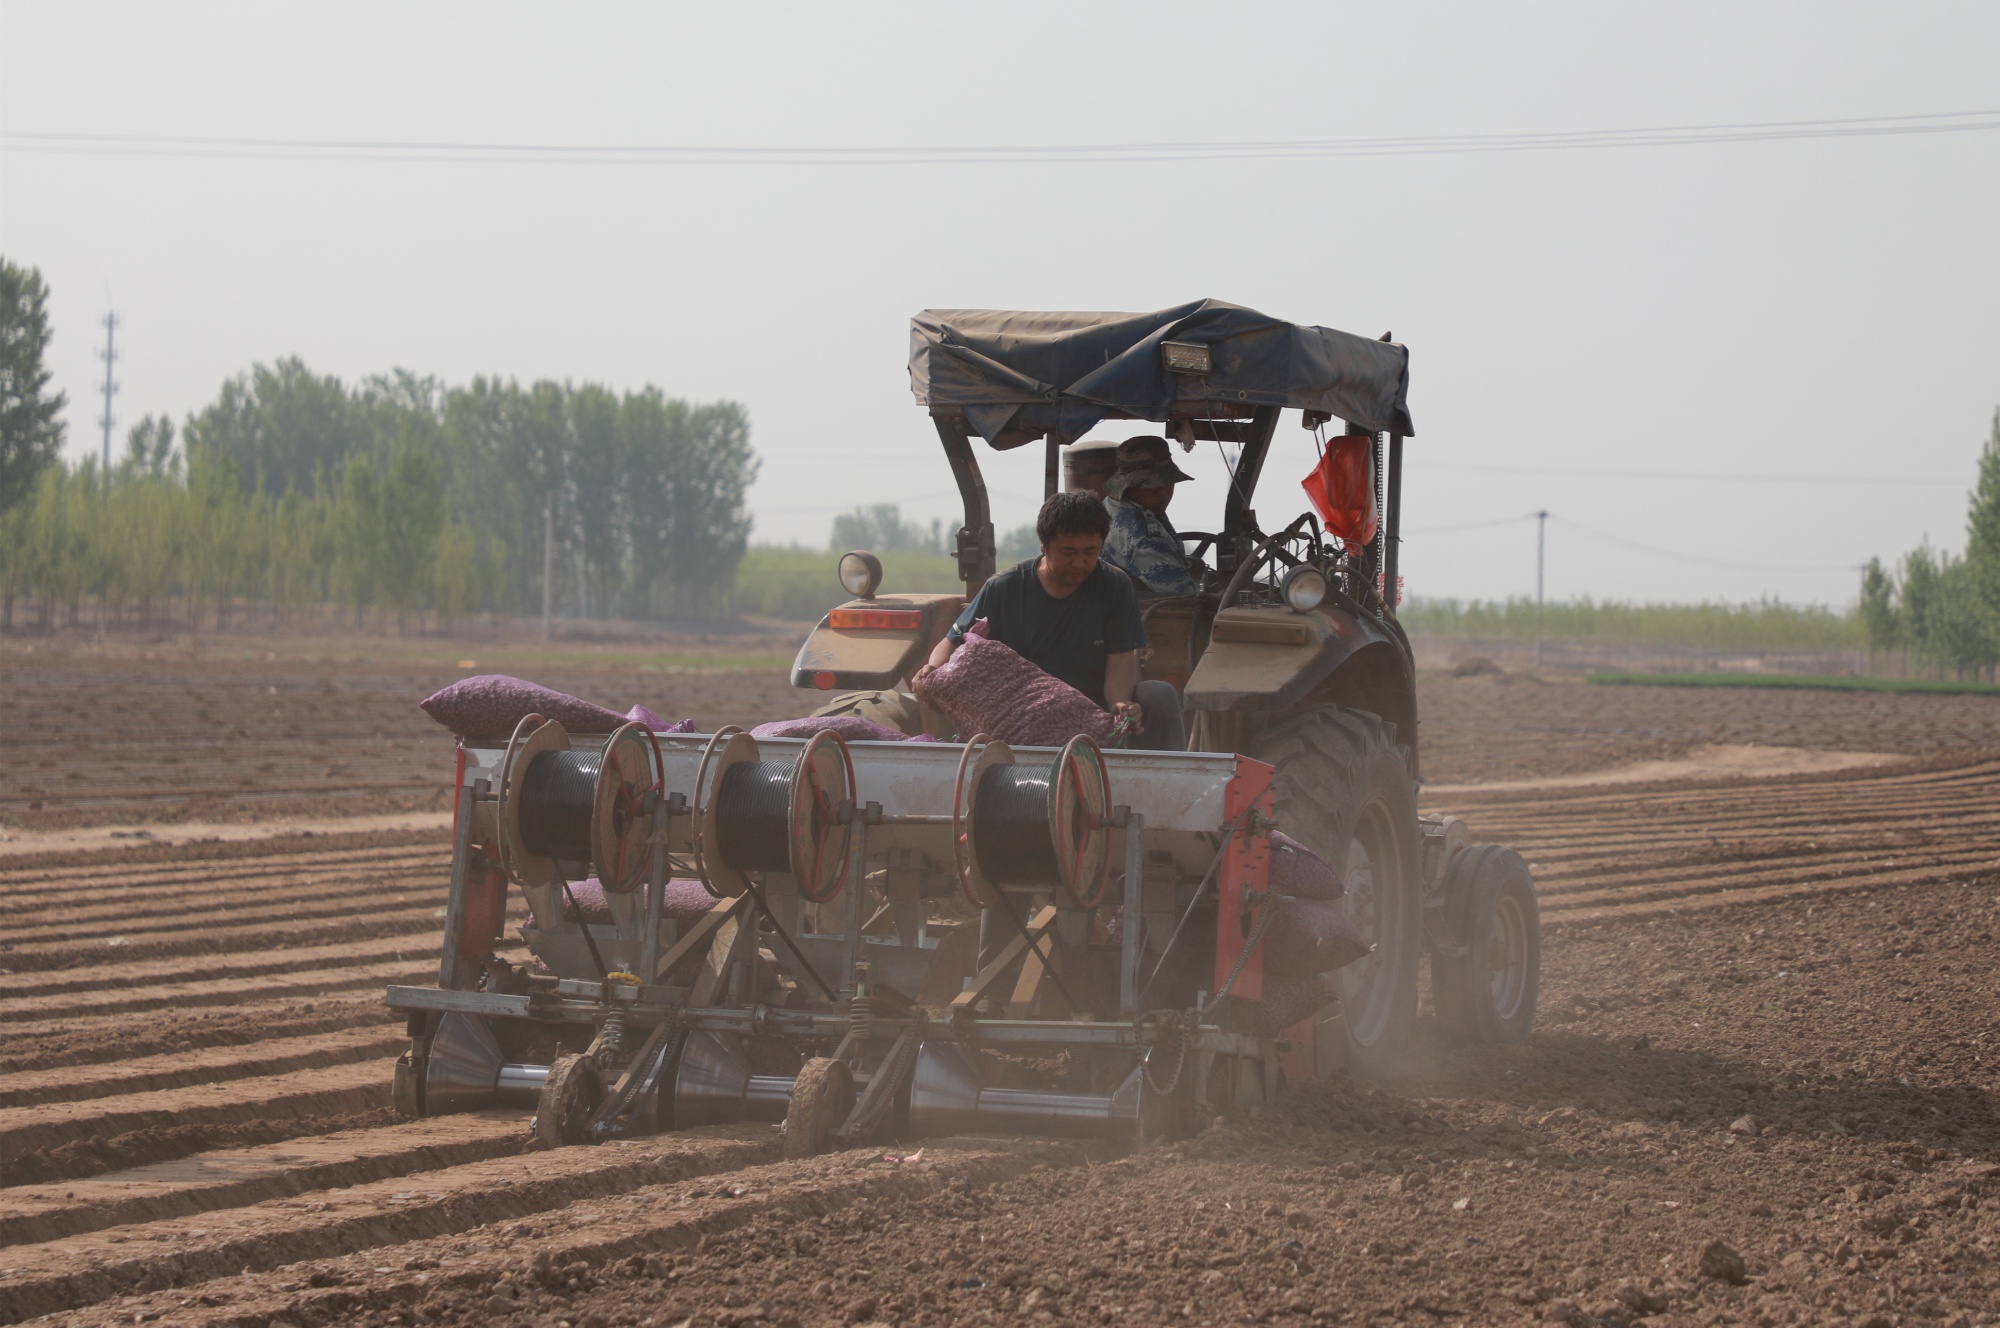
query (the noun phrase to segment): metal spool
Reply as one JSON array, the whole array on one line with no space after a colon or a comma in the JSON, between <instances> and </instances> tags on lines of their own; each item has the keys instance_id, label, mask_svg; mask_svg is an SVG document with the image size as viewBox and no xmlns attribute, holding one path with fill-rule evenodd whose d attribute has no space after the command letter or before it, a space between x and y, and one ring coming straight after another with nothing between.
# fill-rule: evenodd
<instances>
[{"instance_id":1,"label":"metal spool","mask_svg":"<svg viewBox=\"0 0 2000 1328\"><path fill-rule=\"evenodd\" d=\"M648 794L657 789L649 735L640 725L624 725L599 752L572 751L568 733L561 724L530 715L519 723L502 762L500 818L503 859L513 877L525 887L549 886L561 879L563 863L591 863L608 891L627 892L644 880L651 832Z\"/></svg>"},{"instance_id":2,"label":"metal spool","mask_svg":"<svg viewBox=\"0 0 2000 1328\"><path fill-rule=\"evenodd\" d=\"M855 784L852 761L844 743L831 731L814 735L792 765L762 761L755 739L739 731L724 730L712 738L702 757L696 787L707 794L697 812L696 867L706 886L719 896L737 895L747 886L749 872L786 872L793 876L803 897L822 904L838 896L844 880L852 828L841 820L841 807L852 802Z\"/></svg>"},{"instance_id":3,"label":"metal spool","mask_svg":"<svg viewBox=\"0 0 2000 1328\"><path fill-rule=\"evenodd\" d=\"M856 782L852 758L844 741L832 731L821 731L808 741L793 769L788 818L791 870L801 894L814 903L826 903L839 896L843 883L853 828L841 816L843 805L854 805Z\"/></svg>"},{"instance_id":4,"label":"metal spool","mask_svg":"<svg viewBox=\"0 0 2000 1328\"><path fill-rule=\"evenodd\" d=\"M998 902L997 888L1014 885L1053 887L1070 907L1092 909L1100 902L1109 876L1108 773L1096 743L1084 735L1072 739L1046 771L1030 771L1014 765L1012 750L979 735L966 745L954 789L953 832L956 862L962 888L973 903L984 908Z\"/></svg>"},{"instance_id":5,"label":"metal spool","mask_svg":"<svg viewBox=\"0 0 2000 1328\"><path fill-rule=\"evenodd\" d=\"M501 766L499 809L500 833L503 864L511 877L525 889L553 885L561 878L557 862L552 856L530 850L521 828L525 778L535 757L549 753L570 751L568 733L561 724L534 714L523 717L510 738Z\"/></svg>"},{"instance_id":6,"label":"metal spool","mask_svg":"<svg viewBox=\"0 0 2000 1328\"><path fill-rule=\"evenodd\" d=\"M599 761L599 773L594 789L590 839L591 859L604 889L614 893L627 893L643 882L649 862L651 842L651 795L661 791L655 771L664 771L655 737L646 726L632 722L611 733Z\"/></svg>"}]
</instances>

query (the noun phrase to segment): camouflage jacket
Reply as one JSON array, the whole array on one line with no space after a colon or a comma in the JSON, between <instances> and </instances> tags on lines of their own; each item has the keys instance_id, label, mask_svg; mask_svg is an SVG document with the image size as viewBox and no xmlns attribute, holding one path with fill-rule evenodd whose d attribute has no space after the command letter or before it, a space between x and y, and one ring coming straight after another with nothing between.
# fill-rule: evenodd
<instances>
[{"instance_id":1,"label":"camouflage jacket","mask_svg":"<svg viewBox=\"0 0 2000 1328\"><path fill-rule=\"evenodd\" d=\"M1182 542L1166 517L1119 498L1104 499L1111 522L1102 557L1130 575L1142 594L1181 594L1198 592L1199 587L1188 568Z\"/></svg>"}]
</instances>

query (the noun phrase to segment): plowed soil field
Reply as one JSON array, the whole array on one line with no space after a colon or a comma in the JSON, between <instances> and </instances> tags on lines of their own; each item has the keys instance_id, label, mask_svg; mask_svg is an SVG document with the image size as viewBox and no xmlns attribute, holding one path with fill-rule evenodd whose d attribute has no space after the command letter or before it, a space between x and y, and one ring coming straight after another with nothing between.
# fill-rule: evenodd
<instances>
[{"instance_id":1,"label":"plowed soil field","mask_svg":"<svg viewBox=\"0 0 2000 1328\"><path fill-rule=\"evenodd\" d=\"M0 851L0 1323L601 1325L1079 1323L1993 1323L2000 1315L2000 762L1974 748L2000 730L2000 706L1935 715L1913 705L1858 744L1848 700L1760 721L1761 695L1701 696L1702 715L1633 688L1623 718L1577 687L1547 687L1590 711L1565 736L1559 706L1483 679L1426 697L1438 728L1432 782L1479 785L1426 799L1526 854L1542 888L1545 974L1539 1033L1524 1047L1451 1048L1423 1021L1418 1057L1397 1079L1309 1086L1180 1144L1133 1153L1038 1139L925 1140L786 1163L768 1126L742 1126L525 1155L520 1112L404 1121L389 1110L390 1065L403 1036L380 1002L386 983L434 980L448 846L442 827L344 828L70 847L26 829ZM410 798L433 796L450 743L408 705L430 681L293 675L298 700L285 741L221 740L196 784L173 772L124 721L103 730L161 798L192 789L233 815L254 816L236 767L342 741L357 788L399 772ZM1896 763L1817 777L1534 789L1496 783L1537 743L1560 773L1678 753L1707 742L1771 742L1780 721L1793 744L1908 754ZM597 674L560 680L581 695L714 721L780 714L781 680L698 674L708 709ZM195 732L280 685L253 668L162 683L209 706ZM37 714L87 716L93 706L41 676ZM154 804L127 800L98 814L127 818Z\"/></svg>"}]
</instances>

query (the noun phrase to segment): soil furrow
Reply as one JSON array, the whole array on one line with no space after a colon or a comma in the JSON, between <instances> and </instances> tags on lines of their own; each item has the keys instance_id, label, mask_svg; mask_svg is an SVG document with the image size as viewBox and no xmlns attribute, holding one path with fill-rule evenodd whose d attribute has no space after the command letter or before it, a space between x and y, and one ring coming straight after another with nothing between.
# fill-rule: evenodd
<instances>
[{"instance_id":1,"label":"soil furrow","mask_svg":"<svg viewBox=\"0 0 2000 1328\"><path fill-rule=\"evenodd\" d=\"M26 912L50 902L76 898L79 886L89 887L85 898L98 897L109 891L137 892L160 891L282 874L302 876L383 863L449 861L449 844L439 845L431 835L429 842L406 846L371 848L331 853L271 851L256 841L236 841L256 844L260 852L223 860L222 865L202 860L174 862L119 872L91 864L64 871L44 868L0 871L0 894L5 896L7 912Z\"/></svg>"},{"instance_id":2,"label":"soil furrow","mask_svg":"<svg viewBox=\"0 0 2000 1328\"><path fill-rule=\"evenodd\" d=\"M1725 891L1773 879L1817 880L1866 873L1872 875L1912 866L2000 866L1993 845L1981 845L1956 853L1921 852L1863 858L1828 856L1696 865L1685 868L1655 868L1640 864L1626 864L1564 876L1544 889L1543 877L1537 876L1537 896L1555 905L1586 895L1614 895L1636 891L1677 889L1692 893Z\"/></svg>"},{"instance_id":3,"label":"soil furrow","mask_svg":"<svg viewBox=\"0 0 2000 1328\"><path fill-rule=\"evenodd\" d=\"M268 1077L135 1093L100 1101L55 1103L0 1109L0 1159L10 1162L26 1155L87 1139L158 1128L228 1124L250 1120L271 1121L351 1114L389 1106L391 1067L387 1060L370 1060L364 1063L300 1070Z\"/></svg>"},{"instance_id":4,"label":"soil furrow","mask_svg":"<svg viewBox=\"0 0 2000 1328\"><path fill-rule=\"evenodd\" d=\"M14 1270L0 1308L0 1321L11 1322L162 1286L185 1286L256 1269L392 1246L538 1215L575 1203L739 1169L775 1159L780 1147L767 1127L753 1132L720 1128L596 1148L571 1148L525 1157L500 1157L401 1179L379 1181L236 1209L69 1237L57 1245L15 1247L7 1256ZM132 1249L142 1243L168 1246L161 1250Z\"/></svg>"},{"instance_id":5,"label":"soil furrow","mask_svg":"<svg viewBox=\"0 0 2000 1328\"><path fill-rule=\"evenodd\" d=\"M377 939L351 944L297 947L281 953L212 956L202 961L199 983L321 968L342 968L429 955L434 962L443 938L440 931L433 930L395 938ZM23 1003L61 995L123 991L138 992L195 981L185 960L170 959L129 962L122 956L107 956L108 962L80 973L70 969L12 975L0 1000L0 1016L28 1008Z\"/></svg>"},{"instance_id":6,"label":"soil furrow","mask_svg":"<svg viewBox=\"0 0 2000 1328\"><path fill-rule=\"evenodd\" d=\"M1543 917L1544 929L1595 921L1634 921L1797 898L1813 898L1894 889L1990 882L1999 874L1993 866L1980 869L1951 868L1843 878L1819 882L1782 882L1727 891L1668 896L1664 898L1576 906L1545 911Z\"/></svg>"},{"instance_id":7,"label":"soil furrow","mask_svg":"<svg viewBox=\"0 0 2000 1328\"><path fill-rule=\"evenodd\" d=\"M267 923L191 930L179 939L170 937L111 945L123 937L109 936L93 947L70 943L21 946L3 955L9 967L22 972L44 972L103 958L107 953L134 959L231 955L247 951L279 951L296 946L315 947L340 942L362 943L415 935L414 926L436 921L434 909L417 911L423 916L332 920L320 924L289 927Z\"/></svg>"},{"instance_id":8,"label":"soil furrow","mask_svg":"<svg viewBox=\"0 0 2000 1328\"><path fill-rule=\"evenodd\" d=\"M297 973L284 968L268 974L166 985L81 992L59 1002L34 996L0 1002L0 1020L10 1021L13 1013L42 1015L41 1021L124 1016L153 1010L229 1006L243 1002L351 993L357 989L378 990L394 983L436 978L436 958L417 958L426 953L426 938L414 938L399 948L405 957L387 963L359 962L352 968L310 969ZM434 957L438 937L428 937L428 952Z\"/></svg>"},{"instance_id":9,"label":"soil furrow","mask_svg":"<svg viewBox=\"0 0 2000 1328\"><path fill-rule=\"evenodd\" d=\"M291 996L266 1000L154 1010L144 1021L117 1015L96 1015L19 1022L0 1035L0 1073L80 1066L217 1047L240 1047L264 1040L339 1033L359 1026L398 1022L384 1006L380 990L372 985L339 995ZM423 970L413 970L410 976L421 981Z\"/></svg>"},{"instance_id":10,"label":"soil furrow","mask_svg":"<svg viewBox=\"0 0 2000 1328\"><path fill-rule=\"evenodd\" d=\"M247 1148L219 1150L80 1180L0 1190L0 1246L42 1243L107 1228L160 1221L323 1190L431 1172L519 1152L527 1129L519 1112L454 1115L366 1130L350 1130Z\"/></svg>"},{"instance_id":11,"label":"soil furrow","mask_svg":"<svg viewBox=\"0 0 2000 1328\"><path fill-rule=\"evenodd\" d=\"M986 1188L1037 1169L1080 1170L1092 1159L1076 1145L940 1140L927 1145L921 1157L903 1161L903 1154L849 1153L797 1162L764 1162L733 1171L730 1186L679 1194L686 1179L717 1174L722 1168L683 1171L531 1208L507 1205L538 1216L533 1228L542 1267L599 1269L637 1275L649 1256L687 1254L703 1243L754 1224L807 1226L828 1213L862 1206L890 1211L955 1187ZM405 1274L380 1290L369 1254L347 1255L346 1230L334 1238L316 1266L327 1289L305 1289L268 1274L229 1282L229 1306L198 1307L187 1323L283 1318L308 1321L412 1304L428 1293L485 1290L507 1275L509 1298L527 1295L518 1283L534 1283L529 1263L495 1225L516 1219L512 1212L486 1218L477 1228L465 1227L478 1251L468 1258L456 1254L465 1241L445 1242L429 1231L396 1252L413 1256L400 1261L437 1270L417 1277ZM68 1271L63 1289L100 1302L116 1294L98 1269ZM181 1286L228 1275L231 1253L181 1264ZM39 1310L63 1292L43 1281L23 1288ZM804 1303L814 1289L796 1285L791 1296ZM760 1316L754 1313L735 1322L755 1323ZM73 1322L105 1322L94 1314Z\"/></svg>"},{"instance_id":12,"label":"soil furrow","mask_svg":"<svg viewBox=\"0 0 2000 1328\"><path fill-rule=\"evenodd\" d=\"M107 937L123 938L130 949L142 950L172 943L175 937L191 933L220 938L246 932L253 935L276 924L293 923L304 929L365 917L370 926L393 921L413 929L423 921L432 920L441 907L436 896L417 899L402 897L387 901L339 891L340 882L331 882L336 892L319 896L311 902L278 901L249 908L208 898L193 900L178 914L134 915L129 921L115 918L83 929L66 922L41 928L23 928L16 931L16 954L50 954L63 947L86 951L107 945Z\"/></svg>"},{"instance_id":13,"label":"soil furrow","mask_svg":"<svg viewBox=\"0 0 2000 1328\"><path fill-rule=\"evenodd\" d=\"M348 830L305 829L279 824L257 824L257 833L220 833L192 838L168 838L183 827L167 825L129 830L127 834L161 835L132 843L78 846L62 838L0 845L0 874L10 883L35 884L94 879L98 873L127 871L194 870L201 864L233 863L256 858L365 855L394 850L450 848L449 825L395 826Z\"/></svg>"},{"instance_id":14,"label":"soil furrow","mask_svg":"<svg viewBox=\"0 0 2000 1328\"><path fill-rule=\"evenodd\" d=\"M96 1066L17 1071L0 1080L0 1110L49 1103L91 1100L188 1086L220 1083L365 1060L392 1061L406 1043L402 1024L383 1009L379 1025L293 1038L269 1038L247 1045L118 1060Z\"/></svg>"}]
</instances>

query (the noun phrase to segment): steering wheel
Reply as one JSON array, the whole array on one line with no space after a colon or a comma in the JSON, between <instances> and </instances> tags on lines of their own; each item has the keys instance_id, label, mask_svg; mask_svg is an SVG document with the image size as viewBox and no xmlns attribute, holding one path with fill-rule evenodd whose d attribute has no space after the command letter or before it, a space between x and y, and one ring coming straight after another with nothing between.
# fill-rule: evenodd
<instances>
[{"instance_id":1,"label":"steering wheel","mask_svg":"<svg viewBox=\"0 0 2000 1328\"><path fill-rule=\"evenodd\" d=\"M1259 569L1274 556L1295 567L1302 560L1292 556L1281 547L1304 534L1304 529L1310 522L1317 536L1317 524L1311 513L1305 513L1282 530L1261 540L1239 564L1223 592L1218 604L1218 609L1228 608L1249 583Z\"/></svg>"},{"instance_id":2,"label":"steering wheel","mask_svg":"<svg viewBox=\"0 0 2000 1328\"><path fill-rule=\"evenodd\" d=\"M1199 541L1192 552L1184 552L1184 558L1198 560L1212 547L1216 545L1218 537L1212 533L1193 531L1178 532L1183 542L1190 539Z\"/></svg>"}]
</instances>

